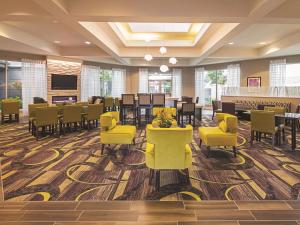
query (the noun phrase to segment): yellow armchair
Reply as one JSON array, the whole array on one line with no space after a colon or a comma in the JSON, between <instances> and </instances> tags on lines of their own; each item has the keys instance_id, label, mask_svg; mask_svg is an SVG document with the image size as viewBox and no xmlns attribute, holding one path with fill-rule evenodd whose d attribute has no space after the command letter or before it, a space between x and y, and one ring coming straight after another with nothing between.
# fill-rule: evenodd
<instances>
[{"instance_id":1,"label":"yellow armchair","mask_svg":"<svg viewBox=\"0 0 300 225\"><path fill-rule=\"evenodd\" d=\"M192 153L191 149L189 145L192 142L193 130L192 126L188 125L184 128L156 128L149 124L146 129L146 136L147 140L146 151L146 164L149 169L150 167L150 176L149 181L150 185L154 174L154 170L156 170L156 188L159 189L160 183L160 170L175 170L186 169L186 173L188 178L188 172L187 168L191 166L192 162Z\"/></svg>"},{"instance_id":2,"label":"yellow armchair","mask_svg":"<svg viewBox=\"0 0 300 225\"><path fill-rule=\"evenodd\" d=\"M19 118L20 102L18 100L10 99L4 99L0 102L1 104L1 122L3 125L5 117L5 116L9 115L9 120L11 123L12 119L13 114L14 116L16 121L19 122Z\"/></svg>"},{"instance_id":3,"label":"yellow armchair","mask_svg":"<svg viewBox=\"0 0 300 225\"><path fill-rule=\"evenodd\" d=\"M116 125L119 121L119 112L111 111L113 112L107 112L101 115L100 118L101 132L100 134L102 147L101 154L103 154L105 147L105 145L116 144L124 144L128 145L128 150L130 146L130 145L135 143L136 128L135 126L127 125Z\"/></svg>"},{"instance_id":4,"label":"yellow armchair","mask_svg":"<svg viewBox=\"0 0 300 225\"><path fill-rule=\"evenodd\" d=\"M201 127L198 129L199 133L200 141L200 148L202 144L203 141L207 148L208 152L210 151L210 147L213 146L231 146L233 149L234 157L236 157L237 137L237 131L238 127L237 122L237 117L229 114L221 113L217 113L216 115L218 126L216 127Z\"/></svg>"}]
</instances>

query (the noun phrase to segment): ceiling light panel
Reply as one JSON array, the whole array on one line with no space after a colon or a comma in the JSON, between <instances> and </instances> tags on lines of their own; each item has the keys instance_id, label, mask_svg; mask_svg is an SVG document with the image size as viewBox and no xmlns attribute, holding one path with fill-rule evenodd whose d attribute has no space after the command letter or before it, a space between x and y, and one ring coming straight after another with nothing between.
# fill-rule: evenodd
<instances>
[{"instance_id":1,"label":"ceiling light panel","mask_svg":"<svg viewBox=\"0 0 300 225\"><path fill-rule=\"evenodd\" d=\"M190 29L192 24L190 23L128 23L129 26L132 32L136 32L137 33L141 32L145 33L154 32L179 32L177 33L184 32L188 32Z\"/></svg>"}]
</instances>

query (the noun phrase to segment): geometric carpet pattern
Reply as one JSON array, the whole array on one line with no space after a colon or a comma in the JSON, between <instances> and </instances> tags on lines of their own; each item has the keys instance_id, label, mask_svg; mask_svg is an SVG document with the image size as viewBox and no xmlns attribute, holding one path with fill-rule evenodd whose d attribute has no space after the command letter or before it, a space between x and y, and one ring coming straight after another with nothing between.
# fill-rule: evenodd
<instances>
[{"instance_id":1,"label":"geometric carpet pattern","mask_svg":"<svg viewBox=\"0 0 300 225\"><path fill-rule=\"evenodd\" d=\"M28 125L24 123L0 125L0 155L4 196L5 201L72 201L87 200L91 201L108 200L254 200L290 200L299 199L300 181L300 163L299 138L297 142L297 151L291 152L290 147L290 131L287 127L287 142L272 150L271 141L267 139L254 143L253 147L249 147L249 121L239 121L238 154L234 159L231 149L221 148L212 148L211 158L206 157L207 152L205 146L199 147L198 130L194 128L194 139L191 145L193 153L193 162L189 170L190 184L184 183L185 177L183 171L161 171L160 192L155 191L154 185L149 185L149 171L146 166L144 153L146 140L144 127L137 130L136 143L127 154L126 146L119 145L111 146L110 151L106 150L104 155L100 155L101 150L99 128L87 131L68 133L60 137L46 137L37 141L28 131ZM209 118L204 116L201 126L213 126L216 124Z\"/></svg>"}]
</instances>

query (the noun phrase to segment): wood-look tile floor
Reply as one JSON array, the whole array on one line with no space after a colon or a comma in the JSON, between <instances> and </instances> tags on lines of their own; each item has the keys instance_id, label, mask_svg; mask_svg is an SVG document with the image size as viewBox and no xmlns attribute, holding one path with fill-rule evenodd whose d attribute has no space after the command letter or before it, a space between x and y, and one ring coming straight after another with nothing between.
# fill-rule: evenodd
<instances>
[{"instance_id":1,"label":"wood-look tile floor","mask_svg":"<svg viewBox=\"0 0 300 225\"><path fill-rule=\"evenodd\" d=\"M0 225L85 225L300 225L300 216L299 201L204 201L202 202L190 201L107 201L105 202L4 202L0 203Z\"/></svg>"}]
</instances>

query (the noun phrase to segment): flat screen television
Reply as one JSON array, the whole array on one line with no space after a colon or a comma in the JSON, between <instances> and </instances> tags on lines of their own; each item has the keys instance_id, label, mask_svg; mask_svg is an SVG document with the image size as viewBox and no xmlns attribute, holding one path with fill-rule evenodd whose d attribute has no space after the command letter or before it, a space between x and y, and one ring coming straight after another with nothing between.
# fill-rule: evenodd
<instances>
[{"instance_id":1,"label":"flat screen television","mask_svg":"<svg viewBox=\"0 0 300 225\"><path fill-rule=\"evenodd\" d=\"M51 77L51 89L54 90L77 90L77 76L75 75L66 75L52 74Z\"/></svg>"}]
</instances>

